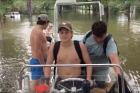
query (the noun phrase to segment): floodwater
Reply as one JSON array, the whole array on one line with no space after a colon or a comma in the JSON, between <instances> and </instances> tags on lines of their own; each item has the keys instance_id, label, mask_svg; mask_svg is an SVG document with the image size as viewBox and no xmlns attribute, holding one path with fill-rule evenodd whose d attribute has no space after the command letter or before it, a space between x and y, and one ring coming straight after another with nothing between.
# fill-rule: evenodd
<instances>
[{"instance_id":1,"label":"floodwater","mask_svg":"<svg viewBox=\"0 0 140 93\"><path fill-rule=\"evenodd\" d=\"M15 90L13 86L15 83L15 79L17 79L19 71L24 65L24 63L28 63L31 54L30 53L30 46L29 39L31 30L33 26L31 25L35 25L35 22L36 16L33 17L32 21L34 22L30 23L27 17L23 16L20 20L12 19L6 19L6 21L4 25L0 28L0 92L2 88L3 90L4 91L13 91ZM115 15L110 15L109 19L108 20L108 32L112 34L116 41L119 49L120 55L122 59L122 63L123 67L130 77L134 79L134 81L139 81L135 83L138 83L140 80L140 66L139 68L140 62L140 34L140 18L139 14L135 14L137 15L129 22L128 21L127 16L123 14L119 14ZM92 24L96 19L97 18L87 13L84 13L66 12L61 16L59 21L66 20L64 21L69 21L72 23L74 31L74 39L76 39L80 40L86 32L91 30L90 29ZM53 17L52 12L48 14L50 15L49 16L52 22L53 22Z\"/></svg>"}]
</instances>

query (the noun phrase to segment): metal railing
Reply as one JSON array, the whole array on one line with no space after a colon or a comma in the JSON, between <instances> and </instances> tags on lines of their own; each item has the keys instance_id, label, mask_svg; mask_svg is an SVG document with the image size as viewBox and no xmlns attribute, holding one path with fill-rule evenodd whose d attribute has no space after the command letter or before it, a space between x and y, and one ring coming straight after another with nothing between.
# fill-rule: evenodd
<instances>
[{"instance_id":1,"label":"metal railing","mask_svg":"<svg viewBox=\"0 0 140 93\"><path fill-rule=\"evenodd\" d=\"M25 68L24 66L20 72L20 78L21 76L23 73L23 72L26 68L33 67L84 67L88 66L97 67L116 67L120 69L122 74L122 77L121 78L125 77L124 76L123 70L121 66L116 64L53 64L39 65L27 65L29 64L25 65ZM124 83L124 79L121 79L122 85L122 93L126 93L125 92L124 88L125 89ZM23 77L22 79L24 79Z\"/></svg>"}]
</instances>

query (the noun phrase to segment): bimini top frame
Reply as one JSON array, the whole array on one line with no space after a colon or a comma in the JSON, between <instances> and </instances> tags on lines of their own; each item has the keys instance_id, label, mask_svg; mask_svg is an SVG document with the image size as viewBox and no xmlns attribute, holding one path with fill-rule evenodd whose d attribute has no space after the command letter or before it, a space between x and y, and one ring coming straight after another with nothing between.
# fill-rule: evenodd
<instances>
[{"instance_id":1,"label":"bimini top frame","mask_svg":"<svg viewBox=\"0 0 140 93\"><path fill-rule=\"evenodd\" d=\"M77 1L73 2L75 1L70 2L66 1L68 2L64 2L64 0L60 2L60 0L56 1L56 2L54 6L54 37L56 42L58 39L58 34L57 36L58 28L58 22L59 24L58 19L58 14L59 16L58 10L58 8L61 4L63 7L63 5L67 6L65 5L76 5L74 6L83 5L87 5L98 4L99 6L99 10L100 22L102 19L103 14L104 16L104 8L103 3L102 5L100 1L84 2L75 2Z\"/></svg>"}]
</instances>

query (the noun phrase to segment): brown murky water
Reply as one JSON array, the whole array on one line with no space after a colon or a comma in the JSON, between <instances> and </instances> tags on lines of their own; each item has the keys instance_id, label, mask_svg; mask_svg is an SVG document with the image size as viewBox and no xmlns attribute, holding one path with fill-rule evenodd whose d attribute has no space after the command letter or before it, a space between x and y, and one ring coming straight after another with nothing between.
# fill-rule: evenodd
<instances>
[{"instance_id":1,"label":"brown murky water","mask_svg":"<svg viewBox=\"0 0 140 93\"><path fill-rule=\"evenodd\" d=\"M23 64L23 63L27 63L30 57L30 53L29 38L32 27L27 17L24 17L19 20L11 19L7 19L7 20L4 26L0 28L0 78L0 89L5 88L6 88L5 91L14 91L14 81L17 77L20 69L22 68ZM140 62L140 35L140 18L139 14L136 14L135 18L130 21L129 23L126 16L122 14L119 14L114 16L110 16L109 20L108 21L108 30L114 37L117 42L119 48L120 54L123 58L123 66L128 74L129 74L129 76L135 80L140 81L140 66L139 68ZM80 40L83 36L83 34L90 30L90 28L92 24L95 20L95 18L94 18L88 14L82 14L78 13L66 12L61 18L62 20L66 20L71 22L73 26L75 33L74 38ZM53 19L53 15L52 14L53 12L50 13L50 18ZM35 23L35 17L33 17L33 26Z\"/></svg>"}]
</instances>

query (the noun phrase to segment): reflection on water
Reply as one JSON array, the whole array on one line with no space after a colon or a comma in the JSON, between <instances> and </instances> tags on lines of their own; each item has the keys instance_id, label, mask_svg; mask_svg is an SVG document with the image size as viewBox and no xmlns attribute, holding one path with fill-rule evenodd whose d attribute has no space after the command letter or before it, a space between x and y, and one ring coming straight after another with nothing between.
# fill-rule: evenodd
<instances>
[{"instance_id":1,"label":"reflection on water","mask_svg":"<svg viewBox=\"0 0 140 93\"><path fill-rule=\"evenodd\" d=\"M130 25L130 27L131 31L135 34L140 33L140 22L138 21L132 21Z\"/></svg>"},{"instance_id":2,"label":"reflection on water","mask_svg":"<svg viewBox=\"0 0 140 93\"><path fill-rule=\"evenodd\" d=\"M140 90L140 84L139 86L140 82L139 80L140 78L139 71L134 71L136 72L132 71L127 72L130 74L128 74L131 79L130 82L133 87L135 91L138 91L135 93L138 93Z\"/></svg>"},{"instance_id":3,"label":"reflection on water","mask_svg":"<svg viewBox=\"0 0 140 93\"><path fill-rule=\"evenodd\" d=\"M119 20L117 20L119 24L120 24L123 28L125 24L128 23L128 18L123 12L120 16L119 15L117 19Z\"/></svg>"},{"instance_id":4,"label":"reflection on water","mask_svg":"<svg viewBox=\"0 0 140 93\"><path fill-rule=\"evenodd\" d=\"M14 91L13 83L15 79L16 79L19 72L19 68L20 70L24 64L25 63L27 63L29 58L30 58L30 50L29 39L32 26L30 26L30 22L25 18L24 18L20 20L22 21L15 21L9 20L6 24L5 26L0 29L0 58L1 56L0 65L0 88L5 86L3 85L9 85L5 87L12 88ZM118 16L112 16L109 18L108 25L108 30L114 37L117 42L118 48L119 46L120 55L121 55L124 62L123 61L123 66L128 74L135 82L136 83L140 83L140 67L139 69L140 61L139 63L140 53L139 49L140 43L140 29L139 31L140 25L140 17L138 17L129 23L128 22L125 15L120 15ZM92 23L97 20L98 20L98 17L87 14L82 15L78 13L68 12L67 12L61 16L59 21L63 21L64 20L69 21L72 23L74 31L74 39L76 39L80 40L87 31L90 31ZM53 18L52 11L50 15L52 20ZM33 18L33 24L35 24L35 18ZM2 83L7 81L7 83L6 84L2 84ZM5 67L4 65L8 65L10 67Z\"/></svg>"},{"instance_id":5,"label":"reflection on water","mask_svg":"<svg viewBox=\"0 0 140 93\"><path fill-rule=\"evenodd\" d=\"M1 61L0 59L1 63L0 63L2 66L0 68L1 69L0 76L0 89L2 88L1 92L2 91L15 93L14 92L16 88L15 85L15 80L19 79L18 78L19 71L20 71L24 64L25 63L27 63L27 59L28 61L30 55L29 41L29 37L32 26L31 28L29 25L30 24L27 19L25 19L21 21L16 21L12 19L13 20L8 20L8 21L4 27L2 27L0 31L1 33L0 35L2 36L1 49Z\"/></svg>"},{"instance_id":6,"label":"reflection on water","mask_svg":"<svg viewBox=\"0 0 140 93\"><path fill-rule=\"evenodd\" d=\"M5 57L20 58L24 56L25 56L25 52L27 52L24 50L28 50L26 46L30 46L26 44L29 44L28 40L29 42L29 40L28 36L31 29L32 28L28 26L28 24L23 25L24 23L23 21L23 23L12 21L11 22L11 23L6 24L8 25L7 28L3 28L2 31L3 32L2 35L3 39L2 37L3 40L2 43L3 41L2 46L2 56ZM28 34L25 33L28 32Z\"/></svg>"},{"instance_id":7,"label":"reflection on water","mask_svg":"<svg viewBox=\"0 0 140 93\"><path fill-rule=\"evenodd\" d=\"M16 88L15 85L15 81L18 80L18 74L20 73L18 73L23 66L23 64L19 64L24 61L20 59L8 58L9 59L3 58L2 61L2 63L0 75L0 87L2 90L0 91L4 92L15 93Z\"/></svg>"}]
</instances>

